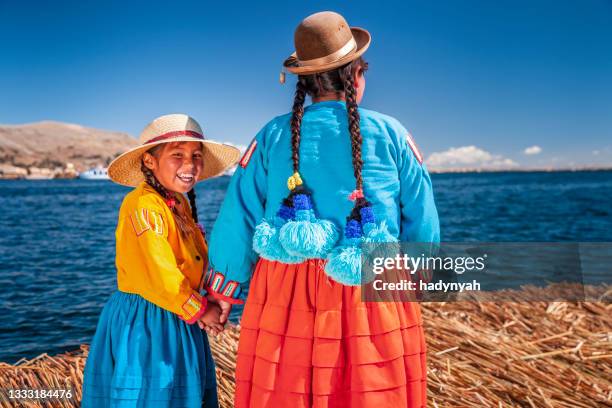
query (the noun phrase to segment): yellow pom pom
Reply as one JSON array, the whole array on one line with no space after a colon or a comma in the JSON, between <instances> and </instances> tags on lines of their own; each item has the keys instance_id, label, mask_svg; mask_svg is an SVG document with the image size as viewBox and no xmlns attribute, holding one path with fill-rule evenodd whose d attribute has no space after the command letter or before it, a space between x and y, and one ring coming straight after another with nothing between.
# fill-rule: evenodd
<instances>
[{"instance_id":1,"label":"yellow pom pom","mask_svg":"<svg viewBox=\"0 0 612 408\"><path fill-rule=\"evenodd\" d=\"M294 176L296 186L302 185L303 183L303 182L299 173L297 172L296 171L293 175L293 178Z\"/></svg>"},{"instance_id":2,"label":"yellow pom pom","mask_svg":"<svg viewBox=\"0 0 612 408\"><path fill-rule=\"evenodd\" d=\"M292 191L295 187L303 184L301 177L297 171L293 175L288 178L287 183L288 189Z\"/></svg>"}]
</instances>

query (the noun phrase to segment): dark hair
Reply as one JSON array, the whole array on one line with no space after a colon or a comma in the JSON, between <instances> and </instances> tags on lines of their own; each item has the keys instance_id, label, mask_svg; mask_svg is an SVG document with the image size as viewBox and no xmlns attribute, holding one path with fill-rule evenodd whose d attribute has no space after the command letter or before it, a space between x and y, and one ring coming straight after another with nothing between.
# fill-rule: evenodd
<instances>
[{"instance_id":1,"label":"dark hair","mask_svg":"<svg viewBox=\"0 0 612 408\"><path fill-rule=\"evenodd\" d=\"M174 197L174 194L166 189L157 179L151 170L145 166L144 162L141 162L141 170L145 178L146 183L148 184L165 199ZM194 232L187 222L183 218L176 208L171 208L172 211L180 231L184 234L189 234ZM192 188L187 194L190 204L192 218L196 224L198 221L198 217L196 203L196 196L195 189ZM150 154L156 157L163 145L162 143L146 151Z\"/></svg>"},{"instance_id":2,"label":"dark hair","mask_svg":"<svg viewBox=\"0 0 612 408\"><path fill-rule=\"evenodd\" d=\"M339 98L343 93L346 102L351 143L353 168L356 181L356 189L361 190L363 186L362 171L363 162L361 153L362 139L360 131L360 119L356 97L356 91L353 84L353 78L356 71L360 68L365 72L368 68L367 62L361 57L350 63L336 69L327 72L298 76L291 118L291 133L292 157L294 173L299 170L299 151L301 126L304 109L304 103L306 94L312 97L317 97L330 92L335 92Z\"/></svg>"}]
</instances>

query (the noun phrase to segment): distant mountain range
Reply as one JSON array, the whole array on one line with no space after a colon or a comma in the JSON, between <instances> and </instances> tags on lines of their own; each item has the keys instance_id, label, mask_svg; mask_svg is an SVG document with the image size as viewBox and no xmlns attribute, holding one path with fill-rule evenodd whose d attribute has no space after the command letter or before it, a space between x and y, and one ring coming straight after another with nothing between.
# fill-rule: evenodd
<instances>
[{"instance_id":1,"label":"distant mountain range","mask_svg":"<svg viewBox=\"0 0 612 408\"><path fill-rule=\"evenodd\" d=\"M0 165L27 169L32 167L49 168L66 167L67 163L72 163L77 171L83 171L98 165L105 166L120 153L138 144L137 140L126 133L102 130L72 124L50 121L20 125L0 125Z\"/></svg>"},{"instance_id":2,"label":"distant mountain range","mask_svg":"<svg viewBox=\"0 0 612 408\"><path fill-rule=\"evenodd\" d=\"M81 172L97 166L105 167L117 156L128 149L137 145L138 140L126 133L85 127L80 125L51 121L44 121L22 125L0 125L0 178L18 178L48 170L65 169L69 167L71 171ZM577 171L610 169L610 166L582 166L570 168L555 168L545 167L537 168L515 167L506 169L481 167L450 168L439 168L434 165L428 167L431 173L518 171L559 171L568 170ZM231 175L236 167L232 167L224 174ZM242 152L246 146L236 145Z\"/></svg>"}]
</instances>

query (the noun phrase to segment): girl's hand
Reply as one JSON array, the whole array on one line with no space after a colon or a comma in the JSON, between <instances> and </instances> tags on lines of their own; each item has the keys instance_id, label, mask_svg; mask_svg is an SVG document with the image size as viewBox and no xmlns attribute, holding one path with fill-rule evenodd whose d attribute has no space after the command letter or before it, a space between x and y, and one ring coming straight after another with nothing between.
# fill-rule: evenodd
<instances>
[{"instance_id":1,"label":"girl's hand","mask_svg":"<svg viewBox=\"0 0 612 408\"><path fill-rule=\"evenodd\" d=\"M212 335L216 336L221 333L224 329L222 325L216 324L213 323L213 324L206 326L205 326L204 330L206 331L208 335Z\"/></svg>"},{"instance_id":2,"label":"girl's hand","mask_svg":"<svg viewBox=\"0 0 612 408\"><path fill-rule=\"evenodd\" d=\"M198 320L198 325L200 329L204 330L210 335L215 335L215 336L221 333L224 329L224 327L219 324L213 323L208 325L204 324L201 320Z\"/></svg>"},{"instance_id":3,"label":"girl's hand","mask_svg":"<svg viewBox=\"0 0 612 408\"><path fill-rule=\"evenodd\" d=\"M221 309L217 303L209 302L205 311L202 317L198 320L198 324L201 329L204 329L210 334L216 335L222 331L223 331L223 325L219 321L221 313Z\"/></svg>"}]
</instances>

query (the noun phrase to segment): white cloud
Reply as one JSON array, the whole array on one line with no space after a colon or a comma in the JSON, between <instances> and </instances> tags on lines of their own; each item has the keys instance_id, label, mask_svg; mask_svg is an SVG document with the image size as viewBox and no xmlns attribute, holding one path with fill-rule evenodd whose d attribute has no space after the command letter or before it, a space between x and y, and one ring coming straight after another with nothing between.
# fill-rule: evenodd
<instances>
[{"instance_id":1,"label":"white cloud","mask_svg":"<svg viewBox=\"0 0 612 408\"><path fill-rule=\"evenodd\" d=\"M598 154L599 156L600 152L599 150L594 150L593 149L592 154L597 156Z\"/></svg>"},{"instance_id":2,"label":"white cloud","mask_svg":"<svg viewBox=\"0 0 612 408\"><path fill-rule=\"evenodd\" d=\"M237 148L243 153L246 151L247 147L246 145L238 144L231 142L227 141L222 143L233 146Z\"/></svg>"},{"instance_id":3,"label":"white cloud","mask_svg":"<svg viewBox=\"0 0 612 408\"><path fill-rule=\"evenodd\" d=\"M499 155L493 154L475 146L471 145L456 148L454 147L442 152L436 152L430 155L426 161L427 165L432 169L501 169L514 168L519 165L512 160Z\"/></svg>"},{"instance_id":4,"label":"white cloud","mask_svg":"<svg viewBox=\"0 0 612 408\"><path fill-rule=\"evenodd\" d=\"M227 144L235 147L239 149L241 153L241 157L243 155L246 150L248 146L231 142L224 142L222 143ZM237 167L237 165L235 165L225 171L224 174L227 175L232 176L235 171Z\"/></svg>"},{"instance_id":5,"label":"white cloud","mask_svg":"<svg viewBox=\"0 0 612 408\"><path fill-rule=\"evenodd\" d=\"M539 146L536 145L528 147L522 152L526 155L536 155L542 152L542 148Z\"/></svg>"}]
</instances>

